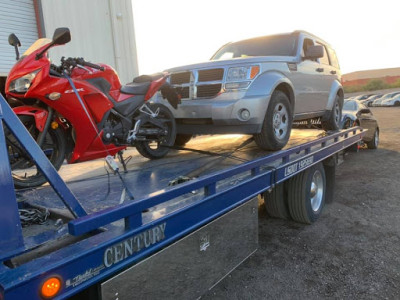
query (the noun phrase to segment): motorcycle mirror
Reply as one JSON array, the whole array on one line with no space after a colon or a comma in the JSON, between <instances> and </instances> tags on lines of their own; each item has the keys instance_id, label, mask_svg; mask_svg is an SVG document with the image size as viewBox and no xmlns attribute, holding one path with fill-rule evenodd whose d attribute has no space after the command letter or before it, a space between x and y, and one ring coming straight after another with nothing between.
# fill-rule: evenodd
<instances>
[{"instance_id":1,"label":"motorcycle mirror","mask_svg":"<svg viewBox=\"0 0 400 300\"><path fill-rule=\"evenodd\" d=\"M67 28L57 28L54 33L53 36L52 43L56 45L60 45L68 43L71 39L70 30Z\"/></svg>"},{"instance_id":2,"label":"motorcycle mirror","mask_svg":"<svg viewBox=\"0 0 400 300\"><path fill-rule=\"evenodd\" d=\"M14 46L20 47L21 45L21 44L17 36L13 33L9 35L8 40L8 41L10 45L16 47Z\"/></svg>"},{"instance_id":3,"label":"motorcycle mirror","mask_svg":"<svg viewBox=\"0 0 400 300\"><path fill-rule=\"evenodd\" d=\"M16 54L16 60L20 59L19 58L19 52L18 47L22 46L17 36L13 33L9 35L8 40L8 41L11 46L14 46Z\"/></svg>"}]
</instances>

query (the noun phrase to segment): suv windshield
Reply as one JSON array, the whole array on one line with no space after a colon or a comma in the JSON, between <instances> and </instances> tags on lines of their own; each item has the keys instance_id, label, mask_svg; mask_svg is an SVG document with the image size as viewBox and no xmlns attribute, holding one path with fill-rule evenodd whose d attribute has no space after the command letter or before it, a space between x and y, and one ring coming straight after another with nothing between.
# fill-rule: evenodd
<instances>
[{"instance_id":1,"label":"suv windshield","mask_svg":"<svg viewBox=\"0 0 400 300\"><path fill-rule=\"evenodd\" d=\"M268 36L250 39L228 44L224 46L215 53L211 60L219 60L237 58L256 56L295 56L296 49L297 35L291 35L287 34L285 35L280 35Z\"/></svg>"}]
</instances>

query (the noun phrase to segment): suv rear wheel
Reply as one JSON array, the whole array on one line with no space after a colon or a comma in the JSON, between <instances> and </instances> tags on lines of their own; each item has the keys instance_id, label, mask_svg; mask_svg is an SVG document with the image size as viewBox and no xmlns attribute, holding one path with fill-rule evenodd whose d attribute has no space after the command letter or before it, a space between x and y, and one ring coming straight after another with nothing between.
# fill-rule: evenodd
<instances>
[{"instance_id":1,"label":"suv rear wheel","mask_svg":"<svg viewBox=\"0 0 400 300\"><path fill-rule=\"evenodd\" d=\"M326 121L322 121L322 128L327 131L330 130L337 130L340 128L340 124L342 116L342 109L340 101L340 97L337 95L333 104L333 106L328 119Z\"/></svg>"},{"instance_id":2,"label":"suv rear wheel","mask_svg":"<svg viewBox=\"0 0 400 300\"><path fill-rule=\"evenodd\" d=\"M260 133L254 135L254 140L259 147L264 150L271 150L273 151L282 149L287 143L290 136L293 118L291 106L287 95L281 91L277 90L272 95Z\"/></svg>"}]
</instances>

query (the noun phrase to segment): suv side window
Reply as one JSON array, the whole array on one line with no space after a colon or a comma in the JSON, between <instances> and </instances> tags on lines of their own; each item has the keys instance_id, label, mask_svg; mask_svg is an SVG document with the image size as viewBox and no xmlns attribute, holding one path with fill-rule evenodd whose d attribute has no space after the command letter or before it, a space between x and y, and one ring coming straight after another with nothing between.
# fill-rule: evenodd
<instances>
[{"instance_id":1,"label":"suv side window","mask_svg":"<svg viewBox=\"0 0 400 300\"><path fill-rule=\"evenodd\" d=\"M317 42L317 46L318 45L322 46L324 50L324 54L323 57L319 58L319 60L321 64L330 65L329 59L328 56L326 49L326 47L322 44Z\"/></svg>"},{"instance_id":2,"label":"suv side window","mask_svg":"<svg viewBox=\"0 0 400 300\"><path fill-rule=\"evenodd\" d=\"M312 40L308 38L304 38L303 43L303 45L301 53L301 57L304 58L305 56L306 50L307 52L308 47L313 46L314 44L313 40Z\"/></svg>"},{"instance_id":3,"label":"suv side window","mask_svg":"<svg viewBox=\"0 0 400 300\"><path fill-rule=\"evenodd\" d=\"M334 50L328 47L329 59L330 57L331 64L332 66L339 69L340 68L338 60L336 54Z\"/></svg>"}]
</instances>

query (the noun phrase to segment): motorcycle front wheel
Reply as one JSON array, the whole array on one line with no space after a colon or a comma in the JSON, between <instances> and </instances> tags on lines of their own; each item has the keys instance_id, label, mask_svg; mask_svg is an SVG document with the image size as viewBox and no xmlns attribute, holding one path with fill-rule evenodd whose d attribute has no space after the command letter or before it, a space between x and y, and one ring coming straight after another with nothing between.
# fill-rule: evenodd
<instances>
[{"instance_id":1,"label":"motorcycle front wheel","mask_svg":"<svg viewBox=\"0 0 400 300\"><path fill-rule=\"evenodd\" d=\"M150 106L151 110L155 112L159 107L159 113L156 118L163 123L163 126L166 131L166 136L156 137L149 141L138 141L135 145L138 152L143 156L150 159L158 159L164 157L169 151L169 147L174 145L175 140L176 136L176 125L175 120L172 114L168 108L163 105L159 104L152 104L148 106ZM150 123L142 125L144 127L154 127L155 125Z\"/></svg>"},{"instance_id":2,"label":"motorcycle front wheel","mask_svg":"<svg viewBox=\"0 0 400 300\"><path fill-rule=\"evenodd\" d=\"M36 187L41 185L48 181L37 167L35 163L24 148L18 141L11 132L7 128L6 133L6 141L14 184L16 189ZM55 129L49 128L42 145L41 148L56 170L59 170L64 160L66 144L64 133L62 129L58 127ZM34 139L36 140L40 132L36 127L34 118L30 116L19 116L20 120L24 125Z\"/></svg>"}]
</instances>

